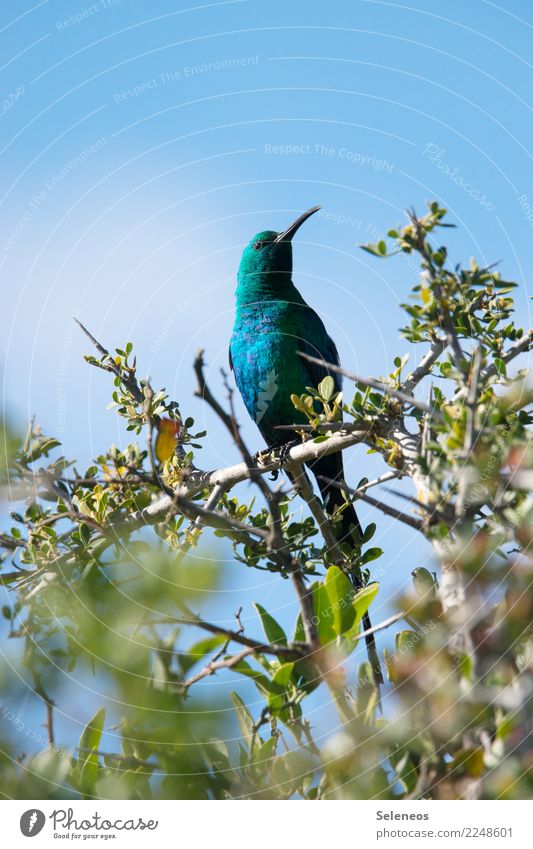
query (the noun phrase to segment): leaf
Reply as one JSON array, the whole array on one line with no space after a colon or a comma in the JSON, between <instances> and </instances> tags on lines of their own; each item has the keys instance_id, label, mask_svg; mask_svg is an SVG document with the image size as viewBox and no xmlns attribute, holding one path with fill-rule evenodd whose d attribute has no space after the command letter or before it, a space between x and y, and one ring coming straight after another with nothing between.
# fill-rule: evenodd
<instances>
[{"instance_id":1,"label":"leaf","mask_svg":"<svg viewBox=\"0 0 533 849\"><path fill-rule=\"evenodd\" d=\"M319 393L322 399L326 401L330 401L335 391L335 383L333 377L328 374L320 383L318 387Z\"/></svg>"},{"instance_id":2,"label":"leaf","mask_svg":"<svg viewBox=\"0 0 533 849\"><path fill-rule=\"evenodd\" d=\"M232 669L238 673L253 680L259 691L265 696L270 691L270 681L264 674L250 666L245 660L241 660L238 664L233 664Z\"/></svg>"},{"instance_id":3,"label":"leaf","mask_svg":"<svg viewBox=\"0 0 533 849\"><path fill-rule=\"evenodd\" d=\"M325 584L333 614L333 625L336 635L340 636L350 629L354 622L356 613L352 603L355 593L352 585L346 574L338 566L331 566L326 573Z\"/></svg>"},{"instance_id":4,"label":"leaf","mask_svg":"<svg viewBox=\"0 0 533 849\"><path fill-rule=\"evenodd\" d=\"M220 646L227 640L223 635L214 635L203 639L193 644L186 652L180 653L178 660L182 675L187 672L200 660L206 655Z\"/></svg>"},{"instance_id":5,"label":"leaf","mask_svg":"<svg viewBox=\"0 0 533 849\"><path fill-rule=\"evenodd\" d=\"M276 736L274 736L267 739L265 743L260 746L253 759L253 764L258 764L270 759L274 755L276 746L278 739Z\"/></svg>"},{"instance_id":6,"label":"leaf","mask_svg":"<svg viewBox=\"0 0 533 849\"><path fill-rule=\"evenodd\" d=\"M333 625L333 613L328 593L324 584L314 583L312 590L313 606L319 638L321 645L326 645L332 642L336 639L336 634Z\"/></svg>"},{"instance_id":7,"label":"leaf","mask_svg":"<svg viewBox=\"0 0 533 849\"><path fill-rule=\"evenodd\" d=\"M378 243L368 243L365 245L360 245L361 248L367 252L375 256L381 257L386 256L386 243L382 241ZM384 246L384 250L382 249Z\"/></svg>"},{"instance_id":8,"label":"leaf","mask_svg":"<svg viewBox=\"0 0 533 849\"><path fill-rule=\"evenodd\" d=\"M268 698L268 704L271 711L278 712L284 709L289 697L288 690L292 673L294 668L294 661L283 665L277 669L270 684L270 692Z\"/></svg>"},{"instance_id":9,"label":"leaf","mask_svg":"<svg viewBox=\"0 0 533 849\"><path fill-rule=\"evenodd\" d=\"M305 642L306 636L302 618L301 613L299 613L296 621L293 639L295 643L296 642ZM20 573L14 573L17 575Z\"/></svg>"},{"instance_id":10,"label":"leaf","mask_svg":"<svg viewBox=\"0 0 533 849\"><path fill-rule=\"evenodd\" d=\"M158 432L155 445L155 451L157 459L161 462L168 460L174 453L176 446L176 441L181 429L181 423L175 420L165 418L158 421Z\"/></svg>"},{"instance_id":11,"label":"leaf","mask_svg":"<svg viewBox=\"0 0 533 849\"><path fill-rule=\"evenodd\" d=\"M259 614L264 632L269 642L277 644L287 645L287 638L284 631L277 621L258 603L254 603L254 606Z\"/></svg>"},{"instance_id":12,"label":"leaf","mask_svg":"<svg viewBox=\"0 0 533 849\"><path fill-rule=\"evenodd\" d=\"M361 541L363 544L369 542L374 535L376 530L376 523L372 522L365 528Z\"/></svg>"},{"instance_id":13,"label":"leaf","mask_svg":"<svg viewBox=\"0 0 533 849\"><path fill-rule=\"evenodd\" d=\"M101 739L106 713L105 708L100 708L87 725L81 734L78 746L77 769L80 783L84 789L90 789L93 785L98 773L99 767L99 761L97 752Z\"/></svg>"},{"instance_id":14,"label":"leaf","mask_svg":"<svg viewBox=\"0 0 533 849\"><path fill-rule=\"evenodd\" d=\"M366 613L378 592L379 586L378 582L373 582L357 592L352 603L358 618L361 619L365 613Z\"/></svg>"},{"instance_id":15,"label":"leaf","mask_svg":"<svg viewBox=\"0 0 533 849\"><path fill-rule=\"evenodd\" d=\"M376 559L382 556L383 552L381 548L377 547L373 547L366 550L363 554L361 558L361 562L363 565Z\"/></svg>"},{"instance_id":16,"label":"leaf","mask_svg":"<svg viewBox=\"0 0 533 849\"><path fill-rule=\"evenodd\" d=\"M253 718L248 709L238 694L232 691L230 692L230 696L237 718L243 739L247 746L250 747L253 737L255 729L255 726Z\"/></svg>"},{"instance_id":17,"label":"leaf","mask_svg":"<svg viewBox=\"0 0 533 849\"><path fill-rule=\"evenodd\" d=\"M494 364L496 368L497 372L500 377L506 377L507 372L506 369L506 365L502 358L494 358Z\"/></svg>"},{"instance_id":18,"label":"leaf","mask_svg":"<svg viewBox=\"0 0 533 849\"><path fill-rule=\"evenodd\" d=\"M395 647L397 652L402 653L409 651L414 645L413 641L413 637L416 637L416 633L412 630L408 629L395 633Z\"/></svg>"}]
</instances>

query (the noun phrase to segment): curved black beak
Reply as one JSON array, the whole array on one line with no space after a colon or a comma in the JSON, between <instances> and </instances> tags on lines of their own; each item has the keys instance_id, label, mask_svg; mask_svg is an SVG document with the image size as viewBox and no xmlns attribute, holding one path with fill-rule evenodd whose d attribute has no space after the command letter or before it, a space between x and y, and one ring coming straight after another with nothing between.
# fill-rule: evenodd
<instances>
[{"instance_id":1,"label":"curved black beak","mask_svg":"<svg viewBox=\"0 0 533 849\"><path fill-rule=\"evenodd\" d=\"M300 227L308 218L319 210L321 206L314 206L305 212L300 216L284 231L278 234L274 240L276 242L290 241Z\"/></svg>"}]
</instances>

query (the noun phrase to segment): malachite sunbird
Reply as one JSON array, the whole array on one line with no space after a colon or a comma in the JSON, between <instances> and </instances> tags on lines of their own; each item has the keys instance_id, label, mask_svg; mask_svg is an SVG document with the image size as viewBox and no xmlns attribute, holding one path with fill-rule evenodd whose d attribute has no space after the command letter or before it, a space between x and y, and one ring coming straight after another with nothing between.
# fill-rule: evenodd
<instances>
[{"instance_id":1,"label":"malachite sunbird","mask_svg":"<svg viewBox=\"0 0 533 849\"><path fill-rule=\"evenodd\" d=\"M249 414L256 423L269 448L282 447L288 437L287 431L277 429L279 425L302 424L308 422L303 413L296 410L291 399L292 394L307 394L307 387L316 387L329 374L326 366L311 363L300 356L299 351L319 358L326 363L339 364L338 352L320 317L305 301L292 281L292 239L300 227L320 207L312 207L282 232L267 230L257 233L244 249L237 275L236 314L230 345L229 357L237 385ZM338 452L321 458L308 465L316 478L326 509L331 515L341 507L340 522L336 525L339 538L359 549L361 542L361 526L353 506L338 487L331 485L330 480L345 486L342 453ZM366 639L375 682L382 683L381 670L372 633ZM336 391L341 391L341 377L332 373ZM361 575L351 574L355 588L361 587ZM371 627L367 613L362 621L365 631Z\"/></svg>"}]
</instances>

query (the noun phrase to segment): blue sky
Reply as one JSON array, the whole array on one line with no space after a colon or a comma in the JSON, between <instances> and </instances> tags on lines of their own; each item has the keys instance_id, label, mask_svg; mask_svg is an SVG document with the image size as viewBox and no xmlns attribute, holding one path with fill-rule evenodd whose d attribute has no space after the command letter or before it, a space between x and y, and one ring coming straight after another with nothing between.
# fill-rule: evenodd
<instances>
[{"instance_id":1,"label":"blue sky","mask_svg":"<svg viewBox=\"0 0 533 849\"><path fill-rule=\"evenodd\" d=\"M412 363L424 353L399 338L400 308L417 275L404 261L379 262L357 248L402 220L403 209L437 197L460 229L448 232L451 257L465 262L473 253L484 263L503 260L502 272L520 283L517 298L518 322L530 326L527 288L532 269L533 205L531 158L533 68L529 62L533 16L528 0L498 4L484 0L410 3L332 0L322 3L243 0L203 3L140 2L46 2L2 4L0 22L3 63L0 149L3 179L0 194L0 257L4 327L0 343L5 406L21 426L35 413L45 431L60 435L66 455L79 457L81 466L112 442L124 443L124 430L109 410L110 381L83 363L90 347L71 320L76 314L107 347L134 342L141 375L150 375L155 387L165 386L185 411L210 431L200 463L208 469L238 461L236 452L211 414L193 396L192 360L198 347L205 347L211 386L221 391L219 367L226 367L236 270L243 245L258 229L280 229L307 207L320 203L324 211L305 224L295 241L295 279L305 297L321 314L338 345L343 365L364 374L386 374L395 356L411 350ZM226 585L220 596L220 617L231 618L237 597L252 628L251 602L257 598L288 623L295 615L287 587L226 560ZM411 569L425 561L427 549L407 530L381 519L377 539L385 551L381 614L388 613L388 592L409 581ZM346 458L350 482L377 471L376 460L355 449ZM259 436L238 407L249 447L260 448ZM369 508L360 509L365 521L376 518Z\"/></svg>"}]
</instances>

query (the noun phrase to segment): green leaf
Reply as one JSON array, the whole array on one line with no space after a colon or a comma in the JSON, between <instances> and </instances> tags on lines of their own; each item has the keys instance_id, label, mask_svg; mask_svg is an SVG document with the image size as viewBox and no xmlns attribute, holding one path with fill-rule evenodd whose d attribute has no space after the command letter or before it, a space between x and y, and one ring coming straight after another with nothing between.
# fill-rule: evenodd
<instances>
[{"instance_id":1,"label":"green leaf","mask_svg":"<svg viewBox=\"0 0 533 849\"><path fill-rule=\"evenodd\" d=\"M337 566L331 566L326 573L325 584L333 615L333 625L336 635L340 636L350 629L354 622L356 613L352 603L355 593L354 589L347 575Z\"/></svg>"},{"instance_id":2,"label":"green leaf","mask_svg":"<svg viewBox=\"0 0 533 849\"><path fill-rule=\"evenodd\" d=\"M253 738L255 727L254 721L252 716L248 709L238 694L232 691L230 692L230 696L237 718L243 739L247 746L250 747Z\"/></svg>"},{"instance_id":3,"label":"green leaf","mask_svg":"<svg viewBox=\"0 0 533 849\"><path fill-rule=\"evenodd\" d=\"M408 651L413 648L413 638L416 637L416 633L410 629L405 629L395 634L395 647L397 652L403 653Z\"/></svg>"},{"instance_id":4,"label":"green leaf","mask_svg":"<svg viewBox=\"0 0 533 849\"><path fill-rule=\"evenodd\" d=\"M500 358L494 358L494 362L497 372L500 377L506 377L507 372L506 371L506 365L504 361Z\"/></svg>"},{"instance_id":5,"label":"green leaf","mask_svg":"<svg viewBox=\"0 0 533 849\"><path fill-rule=\"evenodd\" d=\"M287 638L284 631L277 621L258 603L254 603L254 606L259 614L264 632L269 642L277 644L287 645Z\"/></svg>"},{"instance_id":6,"label":"green leaf","mask_svg":"<svg viewBox=\"0 0 533 849\"><path fill-rule=\"evenodd\" d=\"M186 652L180 653L178 660L182 674L188 672L195 664L209 653L222 645L227 639L222 635L214 635L203 639L193 644Z\"/></svg>"},{"instance_id":7,"label":"green leaf","mask_svg":"<svg viewBox=\"0 0 533 849\"><path fill-rule=\"evenodd\" d=\"M352 603L357 615L359 620L366 613L378 592L379 586L378 582L373 582L357 592Z\"/></svg>"},{"instance_id":8,"label":"green leaf","mask_svg":"<svg viewBox=\"0 0 533 849\"><path fill-rule=\"evenodd\" d=\"M367 252L375 256L382 257L386 255L386 244L382 241L379 243L369 243L365 245L360 245L361 248ZM385 247L384 252L381 248L381 245Z\"/></svg>"},{"instance_id":9,"label":"green leaf","mask_svg":"<svg viewBox=\"0 0 533 849\"><path fill-rule=\"evenodd\" d=\"M335 384L334 380L332 376L328 375L321 381L318 387L319 392L322 399L326 401L330 401L335 391Z\"/></svg>"},{"instance_id":10,"label":"green leaf","mask_svg":"<svg viewBox=\"0 0 533 849\"><path fill-rule=\"evenodd\" d=\"M367 563L372 561L382 556L383 552L381 548L377 547L373 547L366 550L363 554L360 562L364 565Z\"/></svg>"},{"instance_id":11,"label":"green leaf","mask_svg":"<svg viewBox=\"0 0 533 849\"><path fill-rule=\"evenodd\" d=\"M81 734L78 746L77 769L80 784L84 790L89 789L93 786L96 779L99 768L98 748L101 740L106 713L105 708L100 708L87 725Z\"/></svg>"},{"instance_id":12,"label":"green leaf","mask_svg":"<svg viewBox=\"0 0 533 849\"><path fill-rule=\"evenodd\" d=\"M289 698L289 687L294 667L294 661L283 665L277 669L270 684L270 692L268 698L268 704L271 711L275 712L283 710Z\"/></svg>"},{"instance_id":13,"label":"green leaf","mask_svg":"<svg viewBox=\"0 0 533 849\"><path fill-rule=\"evenodd\" d=\"M327 590L324 584L315 583L312 589L312 593L314 614L316 618L318 634L321 645L326 645L332 642L336 639L336 635L333 625L333 611Z\"/></svg>"},{"instance_id":14,"label":"green leaf","mask_svg":"<svg viewBox=\"0 0 533 849\"><path fill-rule=\"evenodd\" d=\"M270 691L270 681L264 674L250 666L245 660L241 660L238 664L233 664L232 669L238 673L253 680L259 691L265 696Z\"/></svg>"},{"instance_id":15,"label":"green leaf","mask_svg":"<svg viewBox=\"0 0 533 849\"><path fill-rule=\"evenodd\" d=\"M376 530L376 523L372 522L366 527L361 540L362 544L369 542L374 535Z\"/></svg>"},{"instance_id":16,"label":"green leaf","mask_svg":"<svg viewBox=\"0 0 533 849\"><path fill-rule=\"evenodd\" d=\"M299 613L296 621L293 639L294 642L305 642L306 636L302 618L301 613Z\"/></svg>"},{"instance_id":17,"label":"green leaf","mask_svg":"<svg viewBox=\"0 0 533 849\"><path fill-rule=\"evenodd\" d=\"M256 764L262 763L271 758L275 754L275 750L278 739L275 735L266 740L264 744L260 746L253 759L253 763Z\"/></svg>"}]
</instances>

